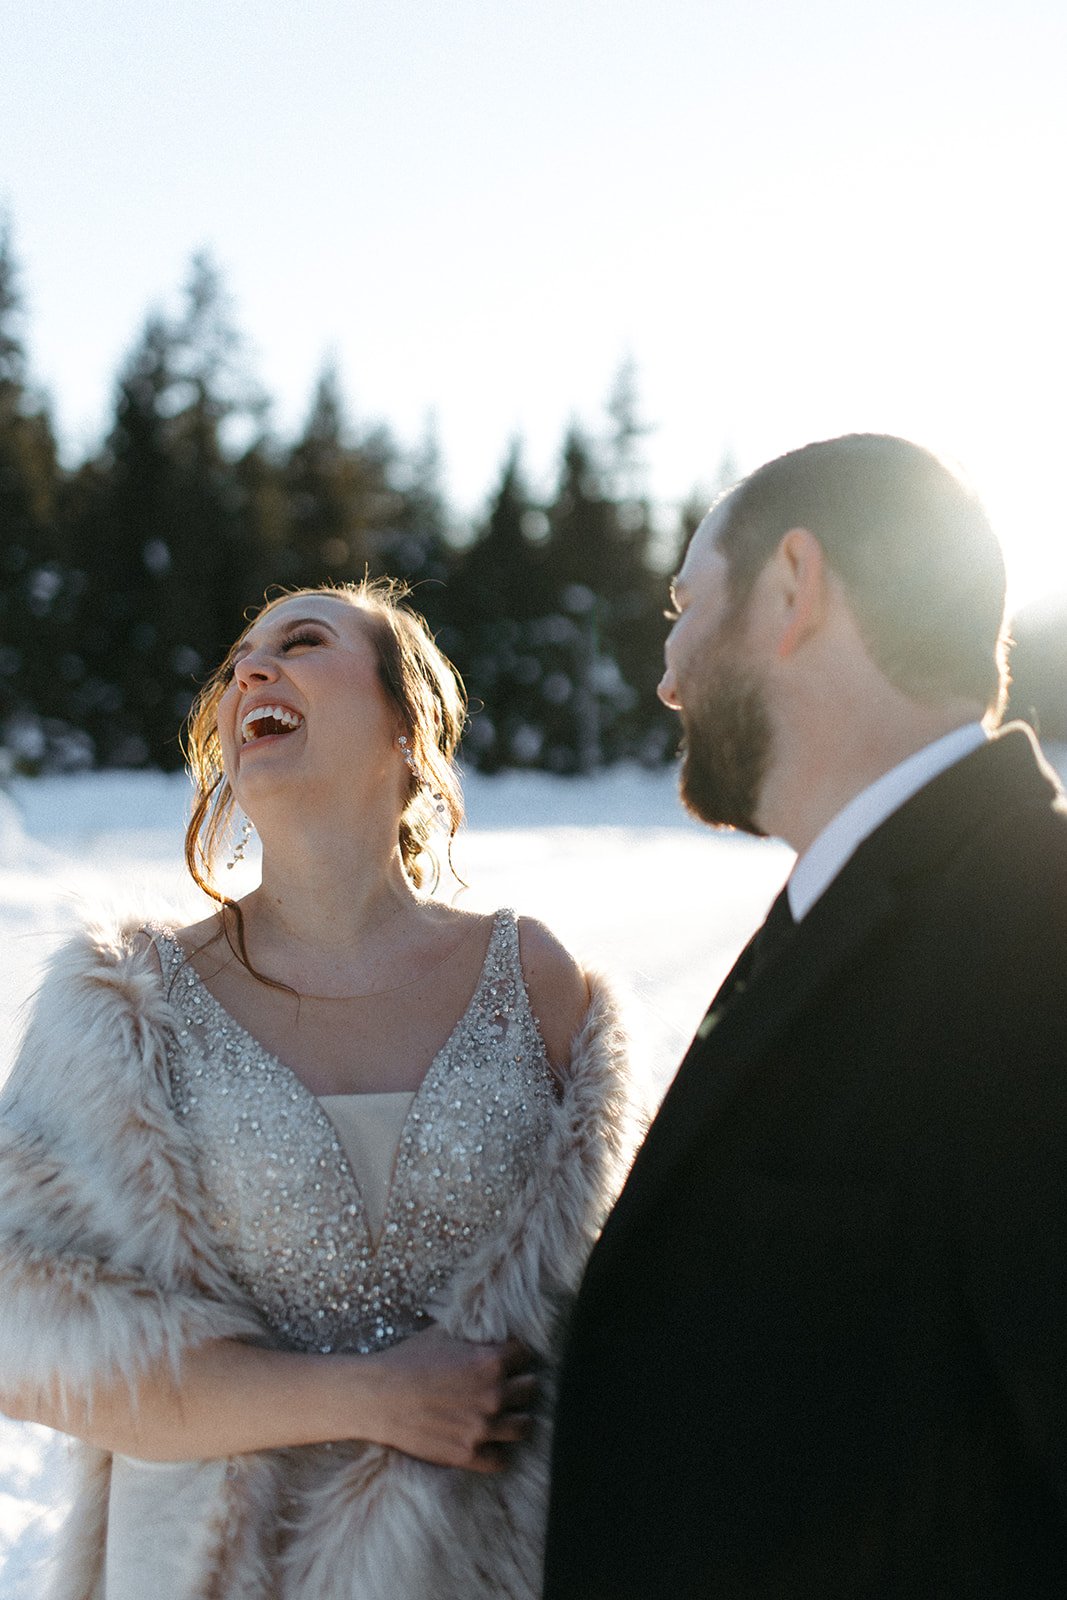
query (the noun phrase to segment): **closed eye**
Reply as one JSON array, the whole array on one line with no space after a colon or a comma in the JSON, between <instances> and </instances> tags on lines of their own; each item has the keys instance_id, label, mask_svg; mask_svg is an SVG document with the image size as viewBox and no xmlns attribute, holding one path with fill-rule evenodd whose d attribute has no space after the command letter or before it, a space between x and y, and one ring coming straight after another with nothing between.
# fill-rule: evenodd
<instances>
[{"instance_id":1,"label":"closed eye","mask_svg":"<svg viewBox=\"0 0 1067 1600\"><path fill-rule=\"evenodd\" d=\"M324 635L305 631L295 633L285 638L281 643L279 647L282 653L286 653L297 645L310 646L324 644Z\"/></svg>"},{"instance_id":2,"label":"closed eye","mask_svg":"<svg viewBox=\"0 0 1067 1600\"><path fill-rule=\"evenodd\" d=\"M330 636L337 637L336 631L327 623L319 624L316 619L299 619L291 625L292 631L281 635L278 643L268 646L276 652L284 654L299 646L318 646L327 644ZM236 649L223 674L226 683L232 680L237 666L249 651L250 643L245 639Z\"/></svg>"}]
</instances>

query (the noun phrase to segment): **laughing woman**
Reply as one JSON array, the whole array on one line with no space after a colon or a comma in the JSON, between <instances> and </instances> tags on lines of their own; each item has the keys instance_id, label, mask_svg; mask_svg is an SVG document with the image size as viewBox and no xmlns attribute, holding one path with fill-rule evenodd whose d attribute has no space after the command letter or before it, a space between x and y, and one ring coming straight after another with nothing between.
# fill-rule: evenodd
<instances>
[{"instance_id":1,"label":"laughing woman","mask_svg":"<svg viewBox=\"0 0 1067 1600\"><path fill-rule=\"evenodd\" d=\"M561 1315L625 1168L632 1135L619 1032L609 997L541 926L504 910L485 917L451 908L421 891L433 829L453 835L462 815L453 757L464 717L459 680L393 584L299 591L267 605L243 633L195 706L187 739L197 795L185 856L219 909L202 923L98 929L76 940L55 960L0 1104L0 1408L75 1437L78 1491L60 1543L55 1600L208 1600L530 1600L538 1593L552 1366ZM214 873L239 807L263 839L262 884L238 902L220 892Z\"/></svg>"}]
</instances>

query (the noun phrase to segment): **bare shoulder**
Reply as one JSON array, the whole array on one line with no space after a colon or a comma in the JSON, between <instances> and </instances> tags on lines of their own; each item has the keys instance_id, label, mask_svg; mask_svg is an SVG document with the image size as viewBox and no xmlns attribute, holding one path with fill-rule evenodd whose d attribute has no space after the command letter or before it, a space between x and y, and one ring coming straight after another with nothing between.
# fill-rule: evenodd
<instances>
[{"instance_id":1,"label":"bare shoulder","mask_svg":"<svg viewBox=\"0 0 1067 1600\"><path fill-rule=\"evenodd\" d=\"M531 1005L539 1024L550 1063L557 1076L563 1076L570 1062L572 1042L584 1019L589 1005L589 987L584 973L574 958L545 925L530 917L519 917L518 922L520 958Z\"/></svg>"},{"instance_id":2,"label":"bare shoulder","mask_svg":"<svg viewBox=\"0 0 1067 1600\"><path fill-rule=\"evenodd\" d=\"M192 955L222 936L222 923L218 914L214 913L204 919L174 930L174 936L187 955Z\"/></svg>"}]
</instances>

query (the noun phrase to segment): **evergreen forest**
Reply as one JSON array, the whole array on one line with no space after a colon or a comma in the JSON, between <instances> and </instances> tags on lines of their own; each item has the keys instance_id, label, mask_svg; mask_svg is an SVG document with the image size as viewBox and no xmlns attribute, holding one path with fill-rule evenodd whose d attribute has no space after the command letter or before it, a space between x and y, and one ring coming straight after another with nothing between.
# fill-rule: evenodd
<instances>
[{"instance_id":1,"label":"evergreen forest","mask_svg":"<svg viewBox=\"0 0 1067 1600\"><path fill-rule=\"evenodd\" d=\"M665 530L643 491L640 452L643 434L633 369L624 365L610 392L599 434L572 423L561 440L556 478L547 496L530 491L519 440L511 445L475 525L460 522L445 501L434 438L404 450L384 424L353 426L335 369L321 371L298 438L280 439L270 425L270 401L251 377L224 284L208 257L193 257L177 314L149 316L117 374L110 417L100 447L76 465L62 463L47 402L30 380L21 289L8 226L0 220L0 777L99 767L180 767L181 730L194 695L265 595L287 588L387 574L405 580L440 644L462 673L472 700L462 761L483 771L523 767L579 775L622 760L654 766L674 757L678 721L655 699L662 663L666 579L714 490L737 475L726 457L704 496L691 498ZM1049 739L1067 741L1067 602L1060 596L1015 618L1011 714L1026 717Z\"/></svg>"},{"instance_id":2,"label":"evergreen forest","mask_svg":"<svg viewBox=\"0 0 1067 1600\"><path fill-rule=\"evenodd\" d=\"M560 446L557 481L548 495L533 495L524 474L520 442L511 445L477 526L457 525L440 488L440 464L432 437L413 450L400 448L385 425L352 426L336 370L322 370L298 438L280 440L270 426L270 402L249 375L224 284L208 257L194 257L177 314L149 316L120 369L102 445L76 465L62 464L47 404L29 378L23 298L8 227L0 243L0 773L181 765L180 731L194 694L267 591L385 573L406 580L440 644L462 672L472 700L462 759L482 771L514 766L580 774L623 759L654 766L674 755L677 720L659 705L654 690L661 673L665 578L702 507L683 507L672 529L657 528L641 485L638 405L632 367L623 367L608 398L601 434L570 425Z\"/></svg>"}]
</instances>

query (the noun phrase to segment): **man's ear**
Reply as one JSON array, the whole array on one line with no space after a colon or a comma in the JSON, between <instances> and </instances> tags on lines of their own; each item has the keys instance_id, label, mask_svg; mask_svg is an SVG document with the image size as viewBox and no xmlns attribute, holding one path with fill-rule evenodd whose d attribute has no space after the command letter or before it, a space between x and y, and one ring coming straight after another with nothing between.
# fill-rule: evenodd
<instances>
[{"instance_id":1,"label":"man's ear","mask_svg":"<svg viewBox=\"0 0 1067 1600\"><path fill-rule=\"evenodd\" d=\"M781 611L781 625L776 652L780 659L785 659L820 628L825 620L828 596L828 568L822 544L808 529L796 526L783 535L774 558L779 567L777 573Z\"/></svg>"}]
</instances>

